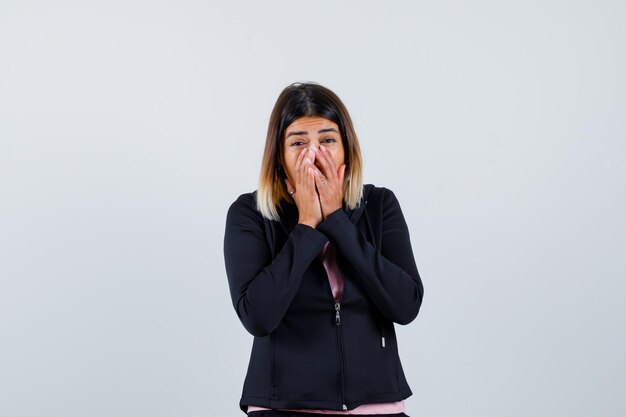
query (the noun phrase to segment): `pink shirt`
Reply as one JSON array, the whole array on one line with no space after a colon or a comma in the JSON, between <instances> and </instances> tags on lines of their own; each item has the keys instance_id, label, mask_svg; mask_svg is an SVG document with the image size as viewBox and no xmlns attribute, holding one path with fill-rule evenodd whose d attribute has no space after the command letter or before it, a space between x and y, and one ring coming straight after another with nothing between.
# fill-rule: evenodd
<instances>
[{"instance_id":1,"label":"pink shirt","mask_svg":"<svg viewBox=\"0 0 626 417\"><path fill-rule=\"evenodd\" d=\"M287 411L302 412L321 414L337 414L346 415L355 414L362 415L395 414L405 412L405 405L403 399L402 401L390 403L366 404L359 406L352 410L344 411L327 410L305 409L287 409ZM254 406L248 406L247 411L249 413L253 411L264 410L269 410L271 409Z\"/></svg>"},{"instance_id":2,"label":"pink shirt","mask_svg":"<svg viewBox=\"0 0 626 417\"><path fill-rule=\"evenodd\" d=\"M393 414L405 412L405 405L404 400L398 402L365 404L359 406L352 410L342 411L310 409L303 409L287 410L291 411L324 414L343 414L347 415L354 414L367 414L371 415L382 414ZM336 260L336 252L333 246L328 241L318 256L322 261L327 273L330 285L335 301L339 302L343 293L344 283L339 270ZM248 406L247 412L262 410L270 410L267 408L252 406Z\"/></svg>"}]
</instances>

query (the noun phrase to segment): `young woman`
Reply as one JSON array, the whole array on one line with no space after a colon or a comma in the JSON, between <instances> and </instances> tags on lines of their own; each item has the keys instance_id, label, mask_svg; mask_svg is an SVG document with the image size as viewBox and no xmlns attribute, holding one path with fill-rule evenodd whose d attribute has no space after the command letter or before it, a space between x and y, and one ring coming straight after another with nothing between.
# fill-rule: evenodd
<instances>
[{"instance_id":1,"label":"young woman","mask_svg":"<svg viewBox=\"0 0 626 417\"><path fill-rule=\"evenodd\" d=\"M408 229L398 201L390 189L362 183L362 162L358 139L345 106L332 91L315 83L297 83L287 87L279 96L270 118L258 189L238 197L228 210L224 243L225 263L233 306L244 327L255 337L239 407L250 416L362 415L405 416L404 399L411 395L399 358L394 323L407 324L415 319L422 303L423 287L412 251Z\"/></svg>"}]
</instances>

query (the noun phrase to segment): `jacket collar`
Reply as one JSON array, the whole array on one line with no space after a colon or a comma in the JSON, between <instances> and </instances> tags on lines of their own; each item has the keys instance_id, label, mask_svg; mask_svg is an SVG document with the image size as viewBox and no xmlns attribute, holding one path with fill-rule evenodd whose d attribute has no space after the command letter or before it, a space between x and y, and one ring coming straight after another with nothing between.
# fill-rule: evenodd
<instances>
[{"instance_id":1,"label":"jacket collar","mask_svg":"<svg viewBox=\"0 0 626 417\"><path fill-rule=\"evenodd\" d=\"M298 213L297 206L289 201L283 200L279 206L280 219L279 222L286 233L289 234L293 227L297 224L298 218ZM375 186L371 184L364 184L363 196L358 207L355 209L348 209L344 202L343 209L354 225L357 224L366 207L367 199L372 188Z\"/></svg>"}]
</instances>

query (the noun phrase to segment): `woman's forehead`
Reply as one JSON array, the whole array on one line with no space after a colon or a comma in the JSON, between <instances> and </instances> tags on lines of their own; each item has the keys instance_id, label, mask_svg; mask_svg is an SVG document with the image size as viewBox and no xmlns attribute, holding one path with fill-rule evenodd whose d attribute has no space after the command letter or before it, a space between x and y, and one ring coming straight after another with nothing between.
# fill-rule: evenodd
<instances>
[{"instance_id":1,"label":"woman's forehead","mask_svg":"<svg viewBox=\"0 0 626 417\"><path fill-rule=\"evenodd\" d=\"M300 131L310 133L315 133L315 131L323 130L331 128L337 129L338 127L336 123L330 120L320 116L304 116L295 120L289 125L285 131L286 135L287 134L297 131Z\"/></svg>"}]
</instances>

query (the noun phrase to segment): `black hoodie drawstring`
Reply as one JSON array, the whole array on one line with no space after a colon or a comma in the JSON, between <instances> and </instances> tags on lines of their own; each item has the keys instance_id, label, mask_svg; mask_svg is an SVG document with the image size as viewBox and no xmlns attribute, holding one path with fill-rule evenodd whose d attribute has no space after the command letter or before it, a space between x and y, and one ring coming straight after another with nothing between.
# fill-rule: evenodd
<instances>
[{"instance_id":1,"label":"black hoodie drawstring","mask_svg":"<svg viewBox=\"0 0 626 417\"><path fill-rule=\"evenodd\" d=\"M385 334L384 324L381 319L379 326L380 324L381 338L381 347L384 348L386 347L386 343Z\"/></svg>"}]
</instances>

